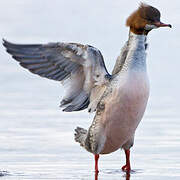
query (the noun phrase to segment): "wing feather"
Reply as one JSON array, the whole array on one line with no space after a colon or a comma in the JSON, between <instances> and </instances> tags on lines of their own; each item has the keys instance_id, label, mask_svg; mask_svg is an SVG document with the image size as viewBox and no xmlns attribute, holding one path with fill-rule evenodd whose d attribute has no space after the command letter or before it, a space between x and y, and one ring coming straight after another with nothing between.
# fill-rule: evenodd
<instances>
[{"instance_id":1,"label":"wing feather","mask_svg":"<svg viewBox=\"0 0 180 180\"><path fill-rule=\"evenodd\" d=\"M96 88L96 86L100 86L109 82L109 78L110 76L105 66L104 62L103 57L99 50L91 46L73 43L59 43L37 44L32 44L28 45L24 44L16 44L3 40L3 44L6 48L6 51L23 67L29 70L29 71L42 77L58 81L61 81L63 85L68 84L67 91L65 96L61 102L60 106L65 108L62 110L70 112L73 111L78 111L87 108L90 102L90 97L92 89ZM68 83L63 83L67 81Z\"/></svg>"},{"instance_id":2,"label":"wing feather","mask_svg":"<svg viewBox=\"0 0 180 180\"><path fill-rule=\"evenodd\" d=\"M116 63L113 69L112 74L113 75L114 75L121 71L122 68L125 62L128 51L128 43L127 41L121 50L121 52L116 61Z\"/></svg>"}]
</instances>

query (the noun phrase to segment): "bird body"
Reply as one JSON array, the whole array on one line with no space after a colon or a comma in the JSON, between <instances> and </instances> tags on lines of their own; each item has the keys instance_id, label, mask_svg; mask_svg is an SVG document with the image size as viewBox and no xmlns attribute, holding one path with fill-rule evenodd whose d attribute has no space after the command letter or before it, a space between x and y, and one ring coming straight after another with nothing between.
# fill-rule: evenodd
<instances>
[{"instance_id":1,"label":"bird body","mask_svg":"<svg viewBox=\"0 0 180 180\"><path fill-rule=\"evenodd\" d=\"M125 143L134 136L135 131L144 113L148 98L149 94L149 89L147 81L147 76L146 78L142 78L143 73L139 74L133 72L127 78L123 84L125 86L120 86L113 89L111 95L103 100L106 108L102 116L102 123L105 127L105 131L106 139L103 149L100 153L110 153L117 150L117 149L122 148ZM132 143L134 142L129 142Z\"/></svg>"},{"instance_id":2,"label":"bird body","mask_svg":"<svg viewBox=\"0 0 180 180\"><path fill-rule=\"evenodd\" d=\"M123 66L120 72L113 76L102 96L97 109L96 115L87 135L87 137L80 139L86 142L79 142L89 151L95 154L105 154L110 153L118 149L123 147L126 142L133 137L136 129L144 113L149 95L149 83L146 70L146 62L145 43L146 35L137 35L133 33L130 33L127 49L128 47L128 51L127 56ZM131 141L129 147L134 143ZM77 137L81 136L78 133ZM78 138L75 139L78 141Z\"/></svg>"}]
</instances>

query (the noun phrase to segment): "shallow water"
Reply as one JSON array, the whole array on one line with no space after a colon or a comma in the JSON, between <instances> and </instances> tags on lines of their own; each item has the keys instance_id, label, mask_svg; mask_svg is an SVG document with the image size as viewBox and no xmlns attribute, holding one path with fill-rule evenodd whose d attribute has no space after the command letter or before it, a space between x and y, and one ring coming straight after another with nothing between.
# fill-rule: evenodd
<instances>
[{"instance_id":1,"label":"shallow water","mask_svg":"<svg viewBox=\"0 0 180 180\"><path fill-rule=\"evenodd\" d=\"M88 128L94 115L89 115L86 111L75 113L64 113L59 110L58 106L63 94L63 90L59 83L44 79L29 73L23 69L5 53L4 49L1 45L0 50L1 61L0 66L0 155L0 179L15 180L37 179L82 180L91 180L95 178L94 169L94 159L92 155L81 148L78 144L74 142L74 128L77 126ZM179 9L180 5L179 1L174 1L174 4L169 4L169 1L159 0L156 6L161 7L163 19L175 24L175 28L171 30L167 29L153 31L149 38L148 66L151 84L151 93L146 113L136 133L135 144L132 150L131 162L133 171L130 176L120 170L125 161L124 152L120 150L109 155L101 156L99 162L99 180L118 180L122 179L131 180L159 180L180 179L180 158L179 154L180 144L180 113L179 109L180 105L179 98L180 86L178 82L180 61L178 56L180 47L179 43L180 39L178 29L180 25L176 20L179 19ZM108 69L112 69L113 65L121 47L127 37L127 30L124 26L125 17L137 7L138 1L128 4L128 2L110 2L103 0L99 2L95 1L86 1L82 0L78 1L39 1L7 0L0 2L1 26L0 32L2 37L15 42L26 43L61 41L71 41L91 44L100 48L105 57ZM156 5L153 1L146 1L151 4ZM165 39L169 43L163 43Z\"/></svg>"}]
</instances>

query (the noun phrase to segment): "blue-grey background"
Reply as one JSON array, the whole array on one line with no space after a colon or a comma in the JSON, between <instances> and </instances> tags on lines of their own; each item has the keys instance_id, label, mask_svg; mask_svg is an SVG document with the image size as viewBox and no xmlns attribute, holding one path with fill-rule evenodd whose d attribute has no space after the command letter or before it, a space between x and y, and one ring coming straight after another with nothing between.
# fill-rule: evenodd
<instances>
[{"instance_id":1,"label":"blue-grey background","mask_svg":"<svg viewBox=\"0 0 180 180\"><path fill-rule=\"evenodd\" d=\"M58 106L64 92L60 83L45 79L32 74L18 65L5 51L1 44L0 46L0 169L6 176L0 177L2 179L8 179L19 180L32 179L89 180L94 178L94 167L93 156L80 147L73 139L74 127L79 126L88 127L92 121L93 115L89 115L86 111L74 113L62 113ZM157 180L171 179L175 180L180 178L180 95L179 75L180 61L179 55L180 51L180 1L176 0L171 1L167 0L147 0L146 2L158 8L161 12L162 16L161 20L166 23L172 23L173 29L165 28L154 30L148 35L149 48L147 54L147 61L151 87L151 92L147 110L142 122L137 130L134 148L132 150L132 167L136 172L131 175L130 179ZM104 57L107 68L111 72L121 48L128 37L128 29L125 25L125 21L129 14L138 7L139 1L121 0L116 0L112 1L106 0L35 0L0 0L0 37L16 43L42 43L62 41L69 42L76 42L92 45L100 49ZM100 171L99 176L99 180L117 180L126 178L124 174L120 169L125 160L123 151L118 151L109 155L101 156L99 164Z\"/></svg>"}]
</instances>

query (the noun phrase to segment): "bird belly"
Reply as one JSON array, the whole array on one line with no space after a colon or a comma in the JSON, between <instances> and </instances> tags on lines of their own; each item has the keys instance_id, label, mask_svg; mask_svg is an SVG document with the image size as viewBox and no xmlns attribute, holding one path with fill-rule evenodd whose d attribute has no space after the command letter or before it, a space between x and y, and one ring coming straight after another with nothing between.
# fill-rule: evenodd
<instances>
[{"instance_id":1,"label":"bird belly","mask_svg":"<svg viewBox=\"0 0 180 180\"><path fill-rule=\"evenodd\" d=\"M144 80L138 78L132 80L134 81L130 81L123 85L123 87L115 88L112 93L110 97L108 97L105 101L105 109L101 117L101 119L104 129L104 133L106 137L106 140L103 148L101 152L101 154L105 154L113 152L122 147L122 145L126 143L134 134L137 127L144 114L147 102L149 95L149 89L148 82Z\"/></svg>"}]
</instances>

